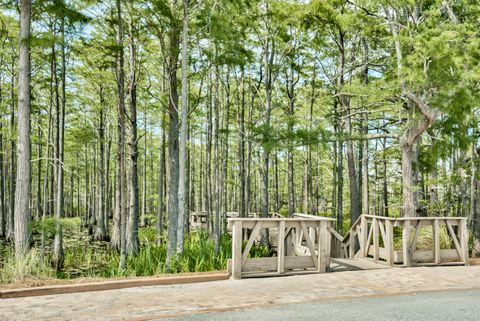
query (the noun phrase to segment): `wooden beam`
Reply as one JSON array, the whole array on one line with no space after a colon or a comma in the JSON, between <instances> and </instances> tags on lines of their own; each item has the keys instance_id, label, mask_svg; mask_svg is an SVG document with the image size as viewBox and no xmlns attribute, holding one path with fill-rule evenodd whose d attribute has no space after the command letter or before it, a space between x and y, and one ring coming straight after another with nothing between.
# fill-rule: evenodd
<instances>
[{"instance_id":1,"label":"wooden beam","mask_svg":"<svg viewBox=\"0 0 480 321\"><path fill-rule=\"evenodd\" d=\"M460 259L463 260L465 260L464 259L461 247L459 243L456 235L452 227L450 222L447 219L446 221L446 225L449 232L453 241L458 254Z\"/></svg>"},{"instance_id":2,"label":"wooden beam","mask_svg":"<svg viewBox=\"0 0 480 321\"><path fill-rule=\"evenodd\" d=\"M233 259L232 266L232 279L241 279L242 269L242 221L233 221L232 238L232 261Z\"/></svg>"},{"instance_id":3,"label":"wooden beam","mask_svg":"<svg viewBox=\"0 0 480 321\"><path fill-rule=\"evenodd\" d=\"M421 229L421 221L419 220L417 220L415 226L415 230L413 239L412 243L410 247L410 260L411 260L416 249L416 244L418 239L419 231L420 227Z\"/></svg>"},{"instance_id":4,"label":"wooden beam","mask_svg":"<svg viewBox=\"0 0 480 321\"><path fill-rule=\"evenodd\" d=\"M280 221L279 225L278 236L278 249L277 247L278 264L277 269L279 274L283 274L285 270L284 266L285 254L285 221Z\"/></svg>"},{"instance_id":5,"label":"wooden beam","mask_svg":"<svg viewBox=\"0 0 480 321\"><path fill-rule=\"evenodd\" d=\"M327 222L319 222L318 227L318 252L317 250L318 256L318 272L322 273L326 272L329 264L330 242L331 238L327 228Z\"/></svg>"},{"instance_id":6,"label":"wooden beam","mask_svg":"<svg viewBox=\"0 0 480 321\"><path fill-rule=\"evenodd\" d=\"M310 252L311 256L312 259L316 267L318 268L318 259L316 254L314 245L309 237L307 232L307 228L304 222L300 221L300 225L306 240L307 246Z\"/></svg>"},{"instance_id":7,"label":"wooden beam","mask_svg":"<svg viewBox=\"0 0 480 321\"><path fill-rule=\"evenodd\" d=\"M411 262L409 252L410 248L409 244L410 232L410 221L408 220L404 220L402 226L402 238L403 258L403 262L404 266L410 267L411 266Z\"/></svg>"},{"instance_id":8,"label":"wooden beam","mask_svg":"<svg viewBox=\"0 0 480 321\"><path fill-rule=\"evenodd\" d=\"M367 227L368 233L368 237L367 237L365 245L363 251L363 256L364 258L368 256L368 251L369 253L370 246L372 242L373 232L374 231L373 226L373 221L372 219L372 223L369 230L368 229L368 221L366 225Z\"/></svg>"},{"instance_id":9,"label":"wooden beam","mask_svg":"<svg viewBox=\"0 0 480 321\"><path fill-rule=\"evenodd\" d=\"M367 217L363 215L361 217L360 227L361 225L361 232L359 235L360 239L359 240L361 251L361 257L366 257L368 252L367 245L367 240L368 226Z\"/></svg>"},{"instance_id":10,"label":"wooden beam","mask_svg":"<svg viewBox=\"0 0 480 321\"><path fill-rule=\"evenodd\" d=\"M459 235L462 252L461 258L463 259L465 265L469 265L470 264L469 260L468 243L468 235L467 220L462 220L459 224Z\"/></svg>"},{"instance_id":11,"label":"wooden beam","mask_svg":"<svg viewBox=\"0 0 480 321\"><path fill-rule=\"evenodd\" d=\"M372 220L372 224L371 228L373 231L373 242L374 254L373 256L375 261L378 261L379 259L379 226L377 218L375 218Z\"/></svg>"},{"instance_id":12,"label":"wooden beam","mask_svg":"<svg viewBox=\"0 0 480 321\"><path fill-rule=\"evenodd\" d=\"M440 264L441 262L440 249L440 230L439 219L434 219L432 224L433 228L433 247L434 263L436 264Z\"/></svg>"},{"instance_id":13,"label":"wooden beam","mask_svg":"<svg viewBox=\"0 0 480 321\"><path fill-rule=\"evenodd\" d=\"M393 266L395 262L394 259L394 243L393 226L392 221L388 220L385 221L386 235L386 239L384 240L385 246L387 250L387 254L386 261L388 265Z\"/></svg>"},{"instance_id":14,"label":"wooden beam","mask_svg":"<svg viewBox=\"0 0 480 321\"><path fill-rule=\"evenodd\" d=\"M378 223L380 234L384 243L384 247L386 247L386 241L385 224L381 221L383 220L379 219L377 221Z\"/></svg>"},{"instance_id":15,"label":"wooden beam","mask_svg":"<svg viewBox=\"0 0 480 321\"><path fill-rule=\"evenodd\" d=\"M261 229L262 223L261 221L258 221L252 231L249 238L242 255L242 265L244 265L246 260L247 259L251 248L255 240Z\"/></svg>"},{"instance_id":16,"label":"wooden beam","mask_svg":"<svg viewBox=\"0 0 480 321\"><path fill-rule=\"evenodd\" d=\"M354 258L355 254L355 236L356 234L354 229L353 228L350 232L349 236L349 240L348 244L349 248L348 257L350 258Z\"/></svg>"}]
</instances>

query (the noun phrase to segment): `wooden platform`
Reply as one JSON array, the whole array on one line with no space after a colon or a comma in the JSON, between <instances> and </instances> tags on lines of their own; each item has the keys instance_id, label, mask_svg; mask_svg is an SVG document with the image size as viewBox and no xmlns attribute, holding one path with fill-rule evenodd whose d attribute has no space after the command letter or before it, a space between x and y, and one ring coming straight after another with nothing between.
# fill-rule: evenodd
<instances>
[{"instance_id":1,"label":"wooden platform","mask_svg":"<svg viewBox=\"0 0 480 321\"><path fill-rule=\"evenodd\" d=\"M372 260L364 259L347 259L331 258L330 268L329 268L328 272L356 271L363 270L367 270L384 269L391 268L390 266L382 263L377 263Z\"/></svg>"}]
</instances>

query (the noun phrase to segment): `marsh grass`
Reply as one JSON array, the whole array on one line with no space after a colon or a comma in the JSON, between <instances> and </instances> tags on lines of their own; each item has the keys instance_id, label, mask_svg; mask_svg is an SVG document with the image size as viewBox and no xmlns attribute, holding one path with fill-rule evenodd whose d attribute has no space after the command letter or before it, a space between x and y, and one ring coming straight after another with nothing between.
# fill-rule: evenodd
<instances>
[{"instance_id":1,"label":"marsh grass","mask_svg":"<svg viewBox=\"0 0 480 321\"><path fill-rule=\"evenodd\" d=\"M30 249L22 260L16 263L13 248L9 247L5 253L4 259L0 271L0 283L20 282L27 278L45 279L49 278L53 278L56 276L55 271L52 267L49 261L38 249L34 248Z\"/></svg>"},{"instance_id":2,"label":"marsh grass","mask_svg":"<svg viewBox=\"0 0 480 321\"><path fill-rule=\"evenodd\" d=\"M215 255L214 240L205 232L195 232L188 235L185 240L184 254L175 257L169 270L166 269L165 262L167 249L165 240L158 246L156 242L156 229L152 226L139 229L140 251L138 255L129 257L125 271L119 271L119 254L115 251L111 250L108 242L93 241L88 235L86 229L82 229L79 218L65 218L60 220L63 229L64 239L64 267L60 270L56 270L51 260L52 239L55 229L55 220L49 218L42 222L33 222L32 227L32 236L33 246L23 262L16 265L12 245L8 243L1 244L2 250L0 261L0 283L6 283L17 282L26 278L33 278L44 279L53 278L64 279L110 277L150 276L168 273L201 272L227 269L227 261L231 256L231 239L227 234L221 237L219 255ZM260 246L253 246L250 255L254 257L270 256L274 254L267 248ZM42 250L42 233L45 237L45 242Z\"/></svg>"}]
</instances>

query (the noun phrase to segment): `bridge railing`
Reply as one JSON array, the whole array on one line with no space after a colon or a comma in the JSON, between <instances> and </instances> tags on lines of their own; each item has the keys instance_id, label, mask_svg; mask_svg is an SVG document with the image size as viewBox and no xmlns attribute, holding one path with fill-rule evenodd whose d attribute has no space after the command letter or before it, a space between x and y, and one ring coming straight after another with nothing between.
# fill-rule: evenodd
<instances>
[{"instance_id":1,"label":"bridge railing","mask_svg":"<svg viewBox=\"0 0 480 321\"><path fill-rule=\"evenodd\" d=\"M354 223L348 233L341 242L341 252L339 257L358 258L371 258L375 261L383 261L388 265L401 264L407 266L451 264L469 265L468 248L468 231L466 218L456 217L425 217L393 218L369 215L361 215L359 219ZM400 228L402 232L401 237L401 250L395 250L394 245L394 228ZM421 248L417 248L419 238L421 234L430 240ZM442 248L441 239L441 233L446 243L452 244L447 248Z\"/></svg>"},{"instance_id":2,"label":"bridge railing","mask_svg":"<svg viewBox=\"0 0 480 321\"><path fill-rule=\"evenodd\" d=\"M237 279L248 276L282 275L286 274L310 272L326 272L330 262L330 234L329 230L334 220L322 217L296 217L290 218L232 218L228 220L232 230L232 259L229 263L229 268L232 278ZM277 257L269 257L253 258L249 256L252 246L260 236L263 229L276 230ZM250 232L246 244L242 241L245 230ZM308 253L302 252L302 248L308 249Z\"/></svg>"}]
</instances>

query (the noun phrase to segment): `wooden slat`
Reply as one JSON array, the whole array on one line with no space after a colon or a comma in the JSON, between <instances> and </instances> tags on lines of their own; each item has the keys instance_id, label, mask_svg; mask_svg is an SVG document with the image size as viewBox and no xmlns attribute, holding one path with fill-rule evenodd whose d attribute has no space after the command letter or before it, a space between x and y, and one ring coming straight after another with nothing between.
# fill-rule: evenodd
<instances>
[{"instance_id":1,"label":"wooden slat","mask_svg":"<svg viewBox=\"0 0 480 321\"><path fill-rule=\"evenodd\" d=\"M350 258L354 258L355 254L355 238L356 234L354 229L351 229L351 231L349 234L349 250L348 257Z\"/></svg>"},{"instance_id":2,"label":"wooden slat","mask_svg":"<svg viewBox=\"0 0 480 321\"><path fill-rule=\"evenodd\" d=\"M330 268L331 250L331 243L332 239L328 233L328 230L331 224L330 222L323 222L321 223L324 227L324 231L325 237L327 244L325 249L326 253L325 257L326 259L326 266L324 271L321 272L328 272L326 271Z\"/></svg>"},{"instance_id":3,"label":"wooden slat","mask_svg":"<svg viewBox=\"0 0 480 321\"><path fill-rule=\"evenodd\" d=\"M365 243L364 243L365 245L363 251L363 257L367 257L369 252L370 246L372 242L373 230L373 220L369 230L368 229L368 223L366 224L368 232L368 236Z\"/></svg>"},{"instance_id":4,"label":"wooden slat","mask_svg":"<svg viewBox=\"0 0 480 321\"><path fill-rule=\"evenodd\" d=\"M459 243L456 235L452 227L450 222L447 219L446 221L446 225L449 232L454 243L454 244L459 256L463 261L463 256L461 247Z\"/></svg>"},{"instance_id":5,"label":"wooden slat","mask_svg":"<svg viewBox=\"0 0 480 321\"><path fill-rule=\"evenodd\" d=\"M362 257L366 257L366 253L368 252L367 247L367 240L368 226L367 217L362 216L360 225L361 227L361 234L359 234L360 238L361 256Z\"/></svg>"},{"instance_id":6,"label":"wooden slat","mask_svg":"<svg viewBox=\"0 0 480 321\"><path fill-rule=\"evenodd\" d=\"M328 265L330 244L328 241L332 239L329 236L326 224L326 222L319 222L318 225L318 253L318 271L321 273L325 273L327 269ZM327 251L328 248L328 253Z\"/></svg>"},{"instance_id":7,"label":"wooden slat","mask_svg":"<svg viewBox=\"0 0 480 321\"><path fill-rule=\"evenodd\" d=\"M434 263L437 264L441 263L440 250L440 229L439 220L433 220L433 247Z\"/></svg>"},{"instance_id":8,"label":"wooden slat","mask_svg":"<svg viewBox=\"0 0 480 321\"><path fill-rule=\"evenodd\" d=\"M386 235L386 239L384 239L385 246L387 251L386 261L388 265L393 266L395 262L394 259L394 251L393 230L393 225L392 221L388 220L385 221Z\"/></svg>"},{"instance_id":9,"label":"wooden slat","mask_svg":"<svg viewBox=\"0 0 480 321\"><path fill-rule=\"evenodd\" d=\"M243 268L242 273L255 272L270 272L274 271L278 274L277 267L277 257L265 257L263 258L248 258ZM309 256L285 256L284 266L285 272L296 269L316 269L316 267Z\"/></svg>"},{"instance_id":10,"label":"wooden slat","mask_svg":"<svg viewBox=\"0 0 480 321\"><path fill-rule=\"evenodd\" d=\"M402 230L402 238L403 258L403 264L408 267L412 265L411 264L409 252L410 248L409 244L410 232L410 220L406 220L401 223L403 223Z\"/></svg>"},{"instance_id":11,"label":"wooden slat","mask_svg":"<svg viewBox=\"0 0 480 321\"><path fill-rule=\"evenodd\" d=\"M417 220L415 224L415 230L414 235L411 246L410 247L410 251L409 256L410 254L410 259L412 259L413 252L416 250L416 246L418 238L420 228L421 228L420 220Z\"/></svg>"},{"instance_id":12,"label":"wooden slat","mask_svg":"<svg viewBox=\"0 0 480 321\"><path fill-rule=\"evenodd\" d=\"M245 247L244 251L242 255L242 264L244 264L249 254L251 248L257 236L258 236L262 226L262 222L260 221L258 221L253 229L251 234Z\"/></svg>"},{"instance_id":13,"label":"wooden slat","mask_svg":"<svg viewBox=\"0 0 480 321\"><path fill-rule=\"evenodd\" d=\"M382 238L384 245L385 248L386 246L386 239L385 224L381 221L383 220L377 220L379 228L380 234Z\"/></svg>"},{"instance_id":14,"label":"wooden slat","mask_svg":"<svg viewBox=\"0 0 480 321\"><path fill-rule=\"evenodd\" d=\"M285 269L284 267L285 253L285 223L284 221L280 221L280 223L278 233L278 248L277 252L278 260L278 266L277 268L279 274L284 273Z\"/></svg>"},{"instance_id":15,"label":"wooden slat","mask_svg":"<svg viewBox=\"0 0 480 321\"><path fill-rule=\"evenodd\" d=\"M242 221L234 222L233 221L232 240L232 257L233 261L232 266L232 278L237 279L241 279L242 267Z\"/></svg>"},{"instance_id":16,"label":"wooden slat","mask_svg":"<svg viewBox=\"0 0 480 321\"><path fill-rule=\"evenodd\" d=\"M379 226L378 221L376 218L372 220L372 227L371 227L373 231L373 244L374 252L373 257L375 261L378 261L379 259Z\"/></svg>"},{"instance_id":17,"label":"wooden slat","mask_svg":"<svg viewBox=\"0 0 480 321\"><path fill-rule=\"evenodd\" d=\"M454 249L447 249L443 250L440 250L439 253L440 258L440 263L436 263L434 262L434 264L439 264L443 262L450 262L461 261L461 259L458 255L457 251ZM432 251L427 250L424 250L420 251L415 251L413 256L412 259L414 262L426 263L431 262L435 260Z\"/></svg>"},{"instance_id":18,"label":"wooden slat","mask_svg":"<svg viewBox=\"0 0 480 321\"><path fill-rule=\"evenodd\" d=\"M464 220L459 224L459 233L460 243L462 250L462 254L461 256L463 260L465 265L469 265L468 241L468 233L467 222L468 221Z\"/></svg>"},{"instance_id":19,"label":"wooden slat","mask_svg":"<svg viewBox=\"0 0 480 321\"><path fill-rule=\"evenodd\" d=\"M317 268L318 268L318 260L317 256L315 252L315 248L312 242L312 241L308 235L307 228L304 222L300 221L300 225L306 240L307 246L310 252L311 256L311 258Z\"/></svg>"}]
</instances>

